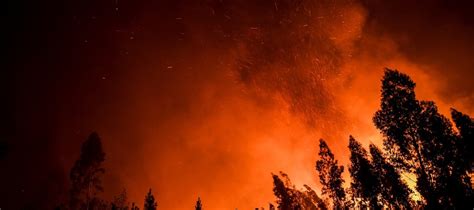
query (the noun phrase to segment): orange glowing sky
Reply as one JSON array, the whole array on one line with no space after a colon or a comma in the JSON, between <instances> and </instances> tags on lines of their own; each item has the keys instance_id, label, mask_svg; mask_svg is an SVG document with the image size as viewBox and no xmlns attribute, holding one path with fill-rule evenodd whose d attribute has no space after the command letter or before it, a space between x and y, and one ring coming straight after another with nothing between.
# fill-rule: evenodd
<instances>
[{"instance_id":1,"label":"orange glowing sky","mask_svg":"<svg viewBox=\"0 0 474 210\"><path fill-rule=\"evenodd\" d=\"M274 202L271 174L283 171L288 174L297 187L307 184L319 192L319 183L315 169L317 142L321 137L327 140L336 157L346 168L346 184L350 182L347 172L348 156L348 136L352 135L366 146L371 142L381 145L381 137L372 122L372 117L379 106L380 81L385 67L397 69L410 75L417 84L416 92L419 99L434 100L443 114L448 115L450 106L473 116L474 96L472 78L474 63L470 58L473 50L472 29L454 9L442 9L439 2L419 6L408 1L384 5L380 1L326 0L317 2L303 1L299 4L284 0L269 1L215 1L167 3L144 3L138 6L119 9L134 15L119 26L101 22L107 15L97 15L94 24L99 24L105 44L94 45L94 26L85 20L81 22L91 29L70 39L78 42L87 55L76 61L100 73L72 73L57 81L61 84L73 80L77 86L64 87L55 94L64 101L54 106L55 148L60 151L57 159L65 175L77 156L80 143L91 131L96 130L102 138L106 154L104 184L106 191L103 196L110 199L126 187L130 200L141 204L148 188L152 187L160 209L192 209L199 195L206 209L249 209L268 206L268 202ZM436 16L417 14L418 8L423 8ZM117 50L116 56L101 52L102 48ZM105 62L111 56L114 62ZM431 27L434 20L438 25Z\"/></svg>"},{"instance_id":2,"label":"orange glowing sky","mask_svg":"<svg viewBox=\"0 0 474 210\"><path fill-rule=\"evenodd\" d=\"M108 163L114 170L110 174L120 174L117 178L129 191L131 199L140 200L147 188L151 186L155 191L160 205L165 209L189 209L198 195L208 209L253 209L274 201L270 173L281 171L288 173L298 188L305 184L320 190L314 167L317 152L316 143L319 138L326 138L340 162L347 166L348 161L347 140L350 133L366 145L370 142L380 144L381 139L371 120L373 114L379 106L380 81L384 67L396 68L410 75L418 84L417 91L419 98L437 101L443 113L448 113L448 108L452 106L471 114L470 106L462 98L457 101L445 101L437 92L443 85L436 82L441 75L430 74L439 66L431 66L412 62L399 51L397 42L390 35L373 32L367 20L368 12L361 3L345 4L341 3L333 10L302 20L294 20L298 25L291 25L292 33L302 33L304 37L283 33L277 29L268 31L257 26L248 29L247 35L258 40L281 41L299 44L298 40L289 40L285 37L330 41L330 49L305 48L287 51L275 58L298 56L314 60L295 59L291 61L294 68L285 69L286 65L269 58L270 62L256 66L257 70L251 71L249 81L239 82L238 68L241 56L249 56L255 42L238 42L225 49L207 46L206 32L195 25L188 26L193 34L190 45L170 51L174 56L155 62L133 65L134 71L150 73L144 80L142 73L131 77L132 85L125 89L131 96L132 105L126 106L132 116L112 120L117 121L133 121L135 133L139 134L141 154L131 161L120 155L127 152L122 145L113 145L122 135L114 129L100 129L106 142L105 146L110 149ZM329 92L321 95L300 95L309 93L305 90ZM326 56L338 56L335 63ZM320 104L311 100L329 100ZM152 78L160 78L158 86ZM183 14L183 20L192 18ZM198 54L189 48L199 50ZM111 182L118 189L116 182Z\"/></svg>"}]
</instances>

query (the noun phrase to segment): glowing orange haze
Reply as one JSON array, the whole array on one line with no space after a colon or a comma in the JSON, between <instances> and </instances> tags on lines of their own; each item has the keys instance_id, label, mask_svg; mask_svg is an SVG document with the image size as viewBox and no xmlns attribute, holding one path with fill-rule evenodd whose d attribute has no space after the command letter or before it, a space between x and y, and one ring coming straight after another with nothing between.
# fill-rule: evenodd
<instances>
[{"instance_id":1,"label":"glowing orange haze","mask_svg":"<svg viewBox=\"0 0 474 210\"><path fill-rule=\"evenodd\" d=\"M341 63L335 66L334 74L325 74L322 78L325 90L330 92L332 101L315 112L303 112L294 108L295 101L286 90L272 91L258 82L269 78L264 75L253 80L256 84L244 84L238 80L239 57L246 54L249 48L244 42L230 49L200 48L198 43L205 39L198 29L189 26L195 35L191 44L170 50L168 55L149 53L148 63L130 63L130 72L122 76L128 77L128 83L121 86L119 98L112 113L119 113L97 123L97 128L104 140L107 156L106 164L107 172L105 178L106 197L110 198L124 187L128 191L130 200L141 203L148 188L152 187L160 209L191 209L199 195L202 199L205 209L249 209L268 206L268 202L273 202L271 173L286 172L298 188L307 183L319 192L320 188L314 166L317 155L317 139L325 138L338 159L347 168L348 159L347 142L350 134L366 145L371 142L381 144L381 138L372 123L372 116L379 106L380 81L384 67L395 68L410 75L417 83L418 98L436 101L442 112L447 115L451 106L473 115L472 105L461 100L445 102L436 92L443 85L436 83L438 75L430 74L435 67L425 66L411 62L397 49L397 43L387 36L370 32L366 23L367 11L357 3L339 7L340 17L331 19L314 18L314 24L324 29L324 36L328 36L341 56ZM309 63L299 63L304 76L319 70ZM315 115L326 112L331 116L323 119ZM274 85L280 84L273 80L269 80ZM315 118L310 124L307 118ZM318 40L316 32L313 38ZM346 183L350 182L346 174Z\"/></svg>"}]
</instances>

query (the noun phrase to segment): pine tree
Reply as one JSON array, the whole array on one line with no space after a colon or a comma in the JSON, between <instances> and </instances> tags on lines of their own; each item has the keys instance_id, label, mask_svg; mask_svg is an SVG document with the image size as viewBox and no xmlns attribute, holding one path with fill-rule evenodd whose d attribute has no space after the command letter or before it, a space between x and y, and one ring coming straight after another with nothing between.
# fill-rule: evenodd
<instances>
[{"instance_id":1,"label":"pine tree","mask_svg":"<svg viewBox=\"0 0 474 210\"><path fill-rule=\"evenodd\" d=\"M339 209L344 208L345 204L346 198L345 192L343 186L344 181L341 176L344 170L344 167L337 164L337 160L335 160L333 154L324 140L320 139L319 148L320 146L319 155L320 159L316 161L316 170L318 171L320 183L322 184L322 194L327 195L332 199L334 208Z\"/></svg>"},{"instance_id":2,"label":"pine tree","mask_svg":"<svg viewBox=\"0 0 474 210\"><path fill-rule=\"evenodd\" d=\"M91 206L98 202L95 197L97 192L103 191L100 176L106 171L102 166L102 164L105 159L105 154L102 147L101 139L97 133L93 132L82 145L80 157L75 163L70 173L70 178L72 185L70 192L70 209L91 209Z\"/></svg>"},{"instance_id":3,"label":"pine tree","mask_svg":"<svg viewBox=\"0 0 474 210\"><path fill-rule=\"evenodd\" d=\"M397 209L411 209L409 196L411 191L408 187L402 180L400 175L393 165L387 162L381 151L372 143L370 146L370 151L374 173L377 177L376 179L379 183L381 191L382 203L386 206L390 208Z\"/></svg>"},{"instance_id":4,"label":"pine tree","mask_svg":"<svg viewBox=\"0 0 474 210\"><path fill-rule=\"evenodd\" d=\"M202 210L202 202L199 196L195 206L195 210Z\"/></svg>"},{"instance_id":5,"label":"pine tree","mask_svg":"<svg viewBox=\"0 0 474 210\"><path fill-rule=\"evenodd\" d=\"M355 204L359 203L361 208L380 209L382 208L378 200L380 193L381 189L378 182L377 177L374 173L373 167L369 160L367 155L367 151L362 147L363 146L350 135L349 144L351 165L349 167L349 171L352 178L351 187L355 198L360 199L361 202L354 201Z\"/></svg>"},{"instance_id":6,"label":"pine tree","mask_svg":"<svg viewBox=\"0 0 474 210\"><path fill-rule=\"evenodd\" d=\"M147 210L156 210L157 208L157 202L155 200L154 196L153 196L151 188L150 187L149 191L145 197L144 208L142 209Z\"/></svg>"}]
</instances>

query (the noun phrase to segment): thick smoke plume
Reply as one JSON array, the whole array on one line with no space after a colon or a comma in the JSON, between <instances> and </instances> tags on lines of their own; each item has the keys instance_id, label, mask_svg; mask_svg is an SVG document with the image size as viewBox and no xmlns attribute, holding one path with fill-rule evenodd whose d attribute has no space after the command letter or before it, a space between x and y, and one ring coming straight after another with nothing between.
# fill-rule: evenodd
<instances>
[{"instance_id":1,"label":"thick smoke plume","mask_svg":"<svg viewBox=\"0 0 474 210\"><path fill-rule=\"evenodd\" d=\"M445 114L451 106L473 115L474 89L472 84L473 20L464 2L450 3L443 1L393 1L321 0L228 1L222 0L198 1L94 1L90 0L39 6L33 13L45 18L24 20L18 39L27 39L32 33L38 35L19 46L30 50L17 53L25 59L15 77L15 119L17 136L8 142L10 148L4 160L7 170L0 186L11 191L6 198L22 197L25 204L50 206L64 199L62 192L68 188L68 172L79 152L81 142L95 129L103 138L106 155L105 197L109 198L127 188L130 199L141 203L146 192L152 187L161 209L190 209L199 195L206 209L249 209L262 206L273 200L271 172L285 171L299 187L306 184L319 189L314 168L318 138L325 138L342 163L348 163L348 135L352 134L366 144L370 142L380 143L380 136L370 121L379 104L380 80L384 67L396 68L411 75L418 84L416 93L423 99L435 100ZM27 181L34 175L35 181Z\"/></svg>"}]
</instances>

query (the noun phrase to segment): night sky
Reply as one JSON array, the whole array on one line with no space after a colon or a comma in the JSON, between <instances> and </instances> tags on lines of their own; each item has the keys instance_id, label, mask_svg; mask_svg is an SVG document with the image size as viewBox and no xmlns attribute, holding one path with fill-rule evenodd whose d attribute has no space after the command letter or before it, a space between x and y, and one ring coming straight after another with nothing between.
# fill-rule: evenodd
<instances>
[{"instance_id":1,"label":"night sky","mask_svg":"<svg viewBox=\"0 0 474 210\"><path fill-rule=\"evenodd\" d=\"M350 133L366 144L370 142L381 143L380 136L370 121L379 104L380 82L384 67L395 68L410 75L417 83L417 93L420 98L436 101L442 113L447 113L450 106L474 116L474 18L472 1L434 0L430 1L334 0L311 1L307 0L173 0L165 1L100 0L62 1L10 2L7 7L7 24L4 28L6 48L5 92L3 114L6 124L1 128L0 151L0 209L50 209L67 198L69 171L79 154L81 144L91 132L97 131L102 138L106 154L103 198L110 199L126 187L130 199L141 204L148 189L153 187L160 209L191 209L198 195L202 198L206 209L249 209L266 205L273 201L271 172L285 171L299 187L304 183L319 189L314 169L317 139L326 138L343 164L348 162L347 138Z\"/></svg>"}]
</instances>

